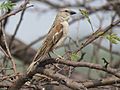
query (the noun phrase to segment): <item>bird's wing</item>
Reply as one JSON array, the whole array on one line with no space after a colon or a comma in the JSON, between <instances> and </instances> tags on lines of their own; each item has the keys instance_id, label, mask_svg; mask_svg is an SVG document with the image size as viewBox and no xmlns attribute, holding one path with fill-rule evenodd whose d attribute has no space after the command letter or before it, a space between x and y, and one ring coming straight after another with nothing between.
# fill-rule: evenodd
<instances>
[{"instance_id":1,"label":"bird's wing","mask_svg":"<svg viewBox=\"0 0 120 90\"><path fill-rule=\"evenodd\" d=\"M60 40L63 35L63 25L59 23L60 24L55 25L52 29L53 30L49 30L51 31L49 32L44 43L50 46L51 48L50 49L52 49L53 46Z\"/></svg>"},{"instance_id":2,"label":"bird's wing","mask_svg":"<svg viewBox=\"0 0 120 90\"><path fill-rule=\"evenodd\" d=\"M60 40L63 34L63 30L61 29L63 29L63 25L62 24L58 24L56 25L52 28L50 29L49 33L48 33L46 38L42 46L37 52L34 58L33 57L33 61L30 65L27 70L27 74L28 73L33 69L31 68L36 68L37 65L36 64L43 59L46 54L51 50L52 50L52 49L56 43Z\"/></svg>"},{"instance_id":3,"label":"bird's wing","mask_svg":"<svg viewBox=\"0 0 120 90\"><path fill-rule=\"evenodd\" d=\"M45 55L50 51L52 50L54 46L61 38L63 34L63 29L62 31L63 25L62 24L58 24L56 25L52 28L51 28L46 37L44 42L43 43L42 47L39 49L35 56L33 60L34 61L38 60L39 58Z\"/></svg>"}]
</instances>

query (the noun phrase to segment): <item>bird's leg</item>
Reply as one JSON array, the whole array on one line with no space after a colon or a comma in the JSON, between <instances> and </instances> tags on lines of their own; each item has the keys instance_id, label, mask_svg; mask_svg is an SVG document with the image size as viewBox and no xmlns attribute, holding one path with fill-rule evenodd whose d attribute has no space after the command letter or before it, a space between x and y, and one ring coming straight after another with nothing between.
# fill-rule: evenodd
<instances>
[{"instance_id":1,"label":"bird's leg","mask_svg":"<svg viewBox=\"0 0 120 90\"><path fill-rule=\"evenodd\" d=\"M64 59L64 58L56 53L52 50L51 52L58 57L56 60L59 59ZM57 64L53 64L55 68L57 68L60 72L61 68L59 67L59 63L55 63Z\"/></svg>"}]
</instances>

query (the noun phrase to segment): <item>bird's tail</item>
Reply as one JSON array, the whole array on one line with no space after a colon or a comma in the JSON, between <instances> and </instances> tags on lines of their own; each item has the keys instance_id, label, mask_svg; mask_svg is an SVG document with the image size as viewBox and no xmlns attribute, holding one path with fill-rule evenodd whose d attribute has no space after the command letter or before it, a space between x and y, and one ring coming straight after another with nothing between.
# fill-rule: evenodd
<instances>
[{"instance_id":1,"label":"bird's tail","mask_svg":"<svg viewBox=\"0 0 120 90\"><path fill-rule=\"evenodd\" d=\"M45 43L37 52L33 59L33 62L36 61L46 55L50 50L50 49Z\"/></svg>"},{"instance_id":2,"label":"bird's tail","mask_svg":"<svg viewBox=\"0 0 120 90\"><path fill-rule=\"evenodd\" d=\"M28 73L32 70L34 70L40 61L43 60L46 55L50 50L49 46L48 48L46 44L44 44L37 52L34 58L33 59L32 63L30 65L27 70L27 74Z\"/></svg>"}]
</instances>

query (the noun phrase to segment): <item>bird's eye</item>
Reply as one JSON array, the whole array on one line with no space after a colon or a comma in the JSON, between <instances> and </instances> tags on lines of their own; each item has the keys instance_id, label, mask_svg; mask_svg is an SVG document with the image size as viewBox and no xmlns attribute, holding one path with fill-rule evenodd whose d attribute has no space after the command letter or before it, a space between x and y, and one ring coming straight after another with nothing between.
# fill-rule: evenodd
<instances>
[{"instance_id":1,"label":"bird's eye","mask_svg":"<svg viewBox=\"0 0 120 90\"><path fill-rule=\"evenodd\" d=\"M65 12L68 12L68 10L65 10Z\"/></svg>"}]
</instances>

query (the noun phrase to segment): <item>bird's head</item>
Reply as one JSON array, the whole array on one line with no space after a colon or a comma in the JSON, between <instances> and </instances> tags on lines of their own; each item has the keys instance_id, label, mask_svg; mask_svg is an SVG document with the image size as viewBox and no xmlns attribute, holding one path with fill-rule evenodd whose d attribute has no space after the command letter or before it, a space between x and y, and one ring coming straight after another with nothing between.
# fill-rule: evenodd
<instances>
[{"instance_id":1,"label":"bird's head","mask_svg":"<svg viewBox=\"0 0 120 90\"><path fill-rule=\"evenodd\" d=\"M64 21L68 21L71 15L75 14L77 13L67 8L63 8L65 9L61 9L58 14L58 18L59 17Z\"/></svg>"}]
</instances>

